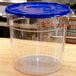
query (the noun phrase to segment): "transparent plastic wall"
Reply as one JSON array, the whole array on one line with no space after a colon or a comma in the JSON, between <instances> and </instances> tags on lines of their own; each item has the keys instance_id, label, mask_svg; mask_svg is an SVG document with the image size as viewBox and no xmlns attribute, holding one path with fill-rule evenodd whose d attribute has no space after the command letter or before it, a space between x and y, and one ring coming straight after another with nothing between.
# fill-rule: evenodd
<instances>
[{"instance_id":1,"label":"transparent plastic wall","mask_svg":"<svg viewBox=\"0 0 76 76\"><path fill-rule=\"evenodd\" d=\"M67 16L56 17L50 18L43 18L39 19L31 18L33 19L29 18L22 18L14 16L8 15L8 19L10 28L10 34L12 46L12 50L13 60L15 64L14 65L16 69L17 70L24 73L31 74L44 74L48 73L53 72L61 68L63 60L62 57L63 59L63 54L65 38L65 27L66 29L65 25L68 24L68 20Z\"/></svg>"}]
</instances>

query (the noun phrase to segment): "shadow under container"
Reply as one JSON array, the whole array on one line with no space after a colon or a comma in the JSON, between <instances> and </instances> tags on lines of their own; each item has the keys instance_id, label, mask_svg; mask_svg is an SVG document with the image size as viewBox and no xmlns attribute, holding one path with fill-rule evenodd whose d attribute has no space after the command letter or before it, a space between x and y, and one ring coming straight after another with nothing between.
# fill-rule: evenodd
<instances>
[{"instance_id":1,"label":"shadow under container","mask_svg":"<svg viewBox=\"0 0 76 76\"><path fill-rule=\"evenodd\" d=\"M46 74L54 72L58 70L62 67L62 61L63 63L62 56L64 48L65 38L66 24L68 24L69 19L69 15L67 15L72 13L72 12L70 8L66 5L57 3L45 2L26 2L24 3L17 3L10 5L8 5L6 9L7 17L10 29L10 35L12 46L13 51L12 52L14 64L14 67L16 70L25 74Z\"/></svg>"}]
</instances>

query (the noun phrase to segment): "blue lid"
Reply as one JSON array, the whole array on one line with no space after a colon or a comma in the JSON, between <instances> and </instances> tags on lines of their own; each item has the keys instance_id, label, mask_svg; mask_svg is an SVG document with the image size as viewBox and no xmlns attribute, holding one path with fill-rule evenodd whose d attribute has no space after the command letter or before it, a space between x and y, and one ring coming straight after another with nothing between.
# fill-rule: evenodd
<instances>
[{"instance_id":1,"label":"blue lid","mask_svg":"<svg viewBox=\"0 0 76 76\"><path fill-rule=\"evenodd\" d=\"M5 10L7 14L8 13L19 17L33 18L47 18L51 17L60 16L66 15L72 13L71 9L69 8L71 7L66 6L68 5L58 3L48 2L26 2L24 3L18 3L12 4L7 6Z\"/></svg>"}]
</instances>

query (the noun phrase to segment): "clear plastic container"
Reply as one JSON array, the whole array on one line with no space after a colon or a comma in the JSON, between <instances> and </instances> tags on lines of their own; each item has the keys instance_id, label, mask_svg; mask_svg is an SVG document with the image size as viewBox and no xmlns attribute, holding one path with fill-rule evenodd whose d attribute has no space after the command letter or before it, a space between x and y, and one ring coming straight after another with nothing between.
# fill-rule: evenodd
<instances>
[{"instance_id":1,"label":"clear plastic container","mask_svg":"<svg viewBox=\"0 0 76 76\"><path fill-rule=\"evenodd\" d=\"M13 49L12 54L13 55L14 67L16 70L25 74L46 74L54 72L60 69L62 66L63 59L62 59L64 47L65 40L65 36L66 24L68 24L68 20L69 16L68 14L71 14L72 11L71 10L69 7L63 4L47 2L26 2L24 3L18 3L7 6L6 11L9 25L10 29L10 36Z\"/></svg>"}]
</instances>

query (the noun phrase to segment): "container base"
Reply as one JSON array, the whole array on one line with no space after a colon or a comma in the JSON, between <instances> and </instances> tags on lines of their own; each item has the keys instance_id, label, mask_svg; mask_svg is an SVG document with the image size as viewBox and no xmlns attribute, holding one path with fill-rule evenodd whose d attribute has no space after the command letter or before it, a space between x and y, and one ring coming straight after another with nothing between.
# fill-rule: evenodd
<instances>
[{"instance_id":1,"label":"container base","mask_svg":"<svg viewBox=\"0 0 76 76\"><path fill-rule=\"evenodd\" d=\"M14 64L16 70L25 74L46 74L54 72L60 69L62 65L61 64L57 59L52 57L46 56L25 56L23 57L22 57L15 62L15 66Z\"/></svg>"}]
</instances>

